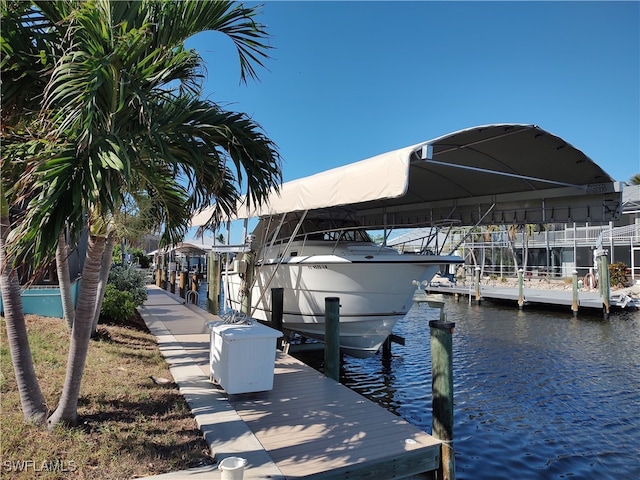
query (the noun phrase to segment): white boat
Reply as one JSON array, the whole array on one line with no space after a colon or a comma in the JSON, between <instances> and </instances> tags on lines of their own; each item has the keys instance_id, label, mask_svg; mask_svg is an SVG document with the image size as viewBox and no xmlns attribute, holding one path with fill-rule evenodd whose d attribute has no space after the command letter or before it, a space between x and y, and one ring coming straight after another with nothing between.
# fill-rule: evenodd
<instances>
[{"instance_id":1,"label":"white boat","mask_svg":"<svg viewBox=\"0 0 640 480\"><path fill-rule=\"evenodd\" d=\"M390 228L410 228L443 225L516 224L560 222L608 222L620 213L621 187L587 156L560 138L533 125L499 124L470 128L284 184L260 206L241 204L235 216L227 220L260 218L251 244L242 248L256 253L256 272L251 290L251 315L270 320L270 296L272 288L284 288L284 326L316 338L323 338L324 301L326 297L340 297L340 335L344 351L359 356L371 355L391 331L393 325L411 306L416 281L429 281L441 266L462 261L449 255L406 255L371 242L362 229L386 231ZM227 298L236 309L241 305L243 295L238 288L241 273L236 269L227 276ZM213 207L194 214L192 226L212 227Z\"/></svg>"},{"instance_id":2,"label":"white boat","mask_svg":"<svg viewBox=\"0 0 640 480\"><path fill-rule=\"evenodd\" d=\"M231 309L243 311L242 301L252 276L250 316L260 320L271 321L271 288L283 288L283 328L323 341L324 331L325 298L339 297L340 342L341 352L358 357L366 357L375 353L390 334L396 322L406 314L413 304L414 281L430 280L437 271L449 265L462 263L461 256L439 255L401 254L395 249L374 243L367 232L343 209L325 209L305 214L288 214L283 222L271 222L269 217L262 219L253 234L251 250L255 252L255 268L251 276L246 273L247 264L240 259L234 262L235 268L224 273L225 296Z\"/></svg>"}]
</instances>

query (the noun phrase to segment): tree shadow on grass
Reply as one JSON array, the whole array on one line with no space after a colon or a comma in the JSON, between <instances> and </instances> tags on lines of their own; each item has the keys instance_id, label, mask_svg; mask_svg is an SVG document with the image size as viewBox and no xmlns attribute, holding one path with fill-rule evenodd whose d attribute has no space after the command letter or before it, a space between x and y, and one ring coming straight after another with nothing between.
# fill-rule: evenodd
<instances>
[{"instance_id":1,"label":"tree shadow on grass","mask_svg":"<svg viewBox=\"0 0 640 480\"><path fill-rule=\"evenodd\" d=\"M188 409L183 397L177 392L171 391L164 386L151 385L150 389L164 389L160 398L150 398L140 401L123 400L115 398L107 399L93 399L81 398L78 406L97 408L97 412L80 415L79 427L88 435L103 441L116 442L119 455L129 455L142 461L150 461L154 459L161 459L171 464L173 468L180 470L200 466L216 464L209 454L209 448Z\"/></svg>"}]
</instances>

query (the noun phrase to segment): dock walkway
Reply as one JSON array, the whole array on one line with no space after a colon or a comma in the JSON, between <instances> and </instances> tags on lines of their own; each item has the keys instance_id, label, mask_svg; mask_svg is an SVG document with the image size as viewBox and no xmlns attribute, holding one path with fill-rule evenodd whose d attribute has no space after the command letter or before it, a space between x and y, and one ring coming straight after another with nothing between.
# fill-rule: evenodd
<instances>
[{"instance_id":1,"label":"dock walkway","mask_svg":"<svg viewBox=\"0 0 640 480\"><path fill-rule=\"evenodd\" d=\"M272 391L248 394L228 395L219 387L209 381L209 333L206 323L220 319L197 307L183 304L181 299L155 286L148 286L149 298L139 310L152 334L156 337L174 378L186 400L211 450L219 461L228 456L240 456L248 461L244 479L337 479L344 478L363 479L430 478L423 473L436 469L440 464L441 442L381 407L292 357L277 351ZM214 465L155 476L154 479L214 479L222 477Z\"/></svg>"}]
</instances>

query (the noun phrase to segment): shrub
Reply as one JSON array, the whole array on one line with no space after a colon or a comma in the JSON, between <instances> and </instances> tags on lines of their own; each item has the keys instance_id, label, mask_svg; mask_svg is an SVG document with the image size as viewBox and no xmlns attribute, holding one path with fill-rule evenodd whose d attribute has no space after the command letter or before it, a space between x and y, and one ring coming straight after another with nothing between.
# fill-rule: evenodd
<instances>
[{"instance_id":1,"label":"shrub","mask_svg":"<svg viewBox=\"0 0 640 480\"><path fill-rule=\"evenodd\" d=\"M130 293L132 301L135 307L142 305L147 298L146 281L146 272L140 270L130 265L124 266L116 265L111 268L108 281L108 285L113 285L117 290Z\"/></svg>"},{"instance_id":2,"label":"shrub","mask_svg":"<svg viewBox=\"0 0 640 480\"><path fill-rule=\"evenodd\" d=\"M127 320L135 314L135 306L131 292L119 290L115 285L107 284L104 298L101 309L101 317L114 322L121 322Z\"/></svg>"},{"instance_id":3,"label":"shrub","mask_svg":"<svg viewBox=\"0 0 640 480\"><path fill-rule=\"evenodd\" d=\"M136 260L137 261L133 263L137 263L141 268L149 268L150 266L150 258L146 255L142 249L138 248L133 248L131 251L133 256Z\"/></svg>"},{"instance_id":4,"label":"shrub","mask_svg":"<svg viewBox=\"0 0 640 480\"><path fill-rule=\"evenodd\" d=\"M610 282L611 286L615 286L624 287L628 285L628 279L626 275L627 265L622 262L617 262L609 265Z\"/></svg>"}]
</instances>

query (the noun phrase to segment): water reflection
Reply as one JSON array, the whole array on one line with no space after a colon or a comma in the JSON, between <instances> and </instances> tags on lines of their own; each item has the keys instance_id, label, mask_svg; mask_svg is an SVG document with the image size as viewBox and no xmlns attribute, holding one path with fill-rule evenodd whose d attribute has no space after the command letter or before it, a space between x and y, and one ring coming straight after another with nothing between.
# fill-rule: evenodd
<instances>
[{"instance_id":1,"label":"water reflection","mask_svg":"<svg viewBox=\"0 0 640 480\"><path fill-rule=\"evenodd\" d=\"M575 319L570 312L523 309L484 303L480 306L448 297L445 306L448 320L456 322L454 338L454 376L456 473L458 479L533 479L564 478L605 479L640 478L640 312L613 313L606 321L600 314L590 315L583 312ZM342 382L426 431L431 432L431 392L429 320L438 319L439 311L417 303L395 329L395 333L405 338L406 346L393 345L393 358L386 363L379 355L364 360L345 357ZM306 360L319 366L321 358Z\"/></svg>"}]
</instances>

